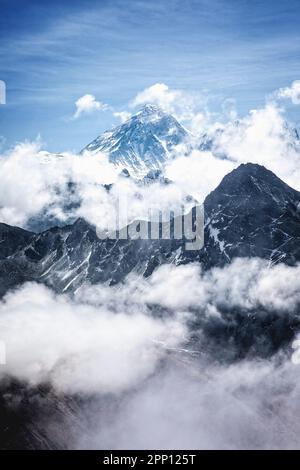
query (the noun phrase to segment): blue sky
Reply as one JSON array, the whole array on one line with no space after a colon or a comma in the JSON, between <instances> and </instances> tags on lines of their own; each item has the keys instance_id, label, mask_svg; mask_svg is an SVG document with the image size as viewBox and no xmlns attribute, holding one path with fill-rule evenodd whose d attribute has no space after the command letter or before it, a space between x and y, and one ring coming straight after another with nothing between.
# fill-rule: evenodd
<instances>
[{"instance_id":1,"label":"blue sky","mask_svg":"<svg viewBox=\"0 0 300 470\"><path fill-rule=\"evenodd\" d=\"M70 119L75 110L75 101L87 92L118 110L124 110L137 93L157 82L165 83L171 88L181 89L189 93L204 92L210 94L212 110L217 109L223 99L232 98L236 100L238 111L242 116L250 109L263 105L267 94L300 78L300 0L252 0L92 0L51 0L0 0L0 78L7 84L7 105L0 105L0 135L5 138L4 148L8 148L16 142L41 137L50 151L79 150L104 130L118 123L110 111L98 112L74 120ZM300 117L300 106L289 106L288 115L299 129Z\"/></svg>"}]
</instances>

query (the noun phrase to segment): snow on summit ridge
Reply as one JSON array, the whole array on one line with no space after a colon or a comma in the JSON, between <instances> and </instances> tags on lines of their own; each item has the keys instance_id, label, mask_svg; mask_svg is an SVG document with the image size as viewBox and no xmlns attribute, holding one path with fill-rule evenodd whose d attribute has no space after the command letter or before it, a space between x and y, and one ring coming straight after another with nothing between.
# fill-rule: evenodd
<instances>
[{"instance_id":1,"label":"snow on summit ridge","mask_svg":"<svg viewBox=\"0 0 300 470\"><path fill-rule=\"evenodd\" d=\"M172 152L176 146L186 141L189 135L188 133L173 116L165 112L160 108L151 104L146 104L140 111L132 116L123 124L109 131L105 132L84 148L82 152L87 151L94 153L101 152L108 153L109 161L122 169L127 169L132 176L143 177L151 171L161 170L167 160L171 158Z\"/></svg>"}]
</instances>

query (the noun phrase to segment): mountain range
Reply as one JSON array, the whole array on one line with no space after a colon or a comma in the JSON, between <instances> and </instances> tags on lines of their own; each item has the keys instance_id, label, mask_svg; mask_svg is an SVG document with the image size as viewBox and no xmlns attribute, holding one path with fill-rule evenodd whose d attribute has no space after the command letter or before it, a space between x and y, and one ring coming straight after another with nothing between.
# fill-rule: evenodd
<instances>
[{"instance_id":1,"label":"mountain range","mask_svg":"<svg viewBox=\"0 0 300 470\"><path fill-rule=\"evenodd\" d=\"M115 284L124 280L129 273L135 272L147 277L159 266L165 263L184 264L198 261L206 269L227 264L237 257L259 257L267 260L272 264L280 262L293 265L300 261L300 193L287 185L274 174L262 166L250 163L243 164L224 177L219 186L207 196L204 202L205 224L204 233L205 237L203 249L196 251L185 251L184 240L128 240L99 239L95 228L81 218L74 223L63 227L53 227L40 233L35 233L0 223L0 264L1 296L9 289L28 281L42 282L59 292L72 292L85 282Z\"/></svg>"},{"instance_id":2,"label":"mountain range","mask_svg":"<svg viewBox=\"0 0 300 470\"><path fill-rule=\"evenodd\" d=\"M205 223L203 248L199 251L185 251L185 240L100 240L94 227L81 218L63 226L54 226L53 221L34 220L29 223L30 231L0 223L0 295L4 295L7 290L29 280L46 283L58 292L74 291L84 282L96 283L103 282L114 284L123 281L129 273L135 272L147 277L160 265L166 263L184 264L196 261L201 263L204 269L227 264L237 257L259 257L269 260L270 264L282 262L292 265L300 261L299 239L300 193L288 186L270 171L260 165L248 163L243 164L226 176L215 190L207 196L204 202ZM88 151L94 153L105 151L109 155L109 160L117 166L124 177L140 178L138 184L151 184L154 180L164 185L171 182L164 177L164 165L171 158L178 145L187 144L191 139L191 135L178 122L175 118L153 105L145 105L141 110L120 126L99 136L81 152L88 159ZM76 187L70 182L70 191L76 194Z\"/></svg>"}]
</instances>

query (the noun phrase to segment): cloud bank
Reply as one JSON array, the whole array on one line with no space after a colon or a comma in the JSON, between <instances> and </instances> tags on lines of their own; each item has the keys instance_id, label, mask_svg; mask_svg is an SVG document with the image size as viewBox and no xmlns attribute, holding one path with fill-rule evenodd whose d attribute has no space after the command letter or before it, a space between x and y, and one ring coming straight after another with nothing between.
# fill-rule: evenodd
<instances>
[{"instance_id":1,"label":"cloud bank","mask_svg":"<svg viewBox=\"0 0 300 470\"><path fill-rule=\"evenodd\" d=\"M33 386L44 383L50 383L58 392L71 393L118 393L133 387L152 373L165 352L159 345L162 343L175 348L184 339L184 328L176 318L162 319L152 317L141 309L132 308L124 303L119 307L114 299L113 291L104 290L101 301L94 304L72 300L63 296L56 296L48 289L40 285L28 284L15 293L8 294L0 306L1 339L6 346L7 365L0 370L2 377L8 374Z\"/></svg>"},{"instance_id":2,"label":"cloud bank","mask_svg":"<svg viewBox=\"0 0 300 470\"><path fill-rule=\"evenodd\" d=\"M299 267L280 265L269 268L267 262L259 259L237 259L229 266L202 273L199 264L184 266L164 265L157 269L149 279L140 279L138 275L130 275L123 285L111 287L101 285L81 286L73 297L55 294L46 287L36 284L26 284L15 292L8 293L0 304L1 339L7 346L7 367L1 371L34 385L48 381L61 391L118 392L135 385L151 374L167 349L179 349L185 345L214 358L218 356L210 347L223 349L222 343L228 342L228 348L235 347L236 358L244 354L244 347L238 335L242 333L243 323L253 316L248 333L254 332L247 353L271 357L274 353L272 331L265 329L265 319L272 318L273 328L277 323L279 344L283 346L286 341L285 334L293 319L297 320L300 303L299 284ZM259 343L265 342L264 348L259 352ZM235 323L237 331L229 329ZM208 342L208 336L211 342L207 350Z\"/></svg>"},{"instance_id":3,"label":"cloud bank","mask_svg":"<svg viewBox=\"0 0 300 470\"><path fill-rule=\"evenodd\" d=\"M28 284L6 296L0 305L0 332L7 349L7 365L0 370L2 379L8 376L27 384L31 389L48 382L58 396L80 396L80 407L73 406L72 416L65 414L63 427L71 430L68 446L72 448L119 449L148 448L205 449L298 448L299 416L299 366L291 357L298 353L299 339L294 352L290 347L292 339L285 345L284 329L291 327L291 318L297 318L299 307L299 267L275 266L269 269L266 262L258 259L235 261L231 266L202 273L200 266L162 266L147 280L131 275L121 287L82 286L73 297L57 295L41 285ZM253 346L244 357L243 341L234 341L234 334L243 339L245 320ZM56 442L52 416L44 431L50 440ZM272 335L279 335L281 347L277 351L272 349ZM237 351L234 360L225 352L233 348ZM47 400L42 407L47 414Z\"/></svg>"}]
</instances>

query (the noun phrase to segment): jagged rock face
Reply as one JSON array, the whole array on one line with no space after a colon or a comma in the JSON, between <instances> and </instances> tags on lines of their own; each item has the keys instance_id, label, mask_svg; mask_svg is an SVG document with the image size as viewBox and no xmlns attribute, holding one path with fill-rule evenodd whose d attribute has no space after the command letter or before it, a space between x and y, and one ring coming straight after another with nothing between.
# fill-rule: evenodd
<instances>
[{"instance_id":1,"label":"jagged rock face","mask_svg":"<svg viewBox=\"0 0 300 470\"><path fill-rule=\"evenodd\" d=\"M8 377L1 382L0 407L0 446L1 450L61 450L70 448L76 439L76 435L75 430L81 429L83 433L88 431L84 427L84 421L82 416L84 407L83 400L76 396L67 396L57 392L48 385L44 384L39 386L33 387L21 382L13 380Z\"/></svg>"},{"instance_id":2,"label":"jagged rock face","mask_svg":"<svg viewBox=\"0 0 300 470\"><path fill-rule=\"evenodd\" d=\"M261 166L252 164L242 165L224 178L219 186L205 200L205 245L200 251L185 251L185 240L99 240L94 228L80 218L75 224L61 228L56 227L39 234L32 234L12 227L3 231L6 257L1 262L2 295L7 289L28 280L34 280L45 283L60 292L73 291L86 281L93 283L103 282L113 284L120 282L132 271L148 277L160 264L167 263L184 264L197 261L202 263L204 269L224 265L236 257L260 257L268 260L272 263L282 262L292 265L300 261L300 216L298 208L300 203L300 193L289 187L272 173Z\"/></svg>"},{"instance_id":3,"label":"jagged rock face","mask_svg":"<svg viewBox=\"0 0 300 470\"><path fill-rule=\"evenodd\" d=\"M4 259L8 257L16 251L20 247L24 246L31 239L32 233L17 227L13 227L3 223L0 223L0 259Z\"/></svg>"},{"instance_id":4,"label":"jagged rock face","mask_svg":"<svg viewBox=\"0 0 300 470\"><path fill-rule=\"evenodd\" d=\"M206 260L207 266L225 263L238 256L260 257L275 262L282 261L291 265L299 261L300 252L299 248L300 232L300 214L298 210L300 199L300 193L292 189L264 167L252 164L244 164L225 177L217 189L207 197L205 203L207 239L205 246Z\"/></svg>"},{"instance_id":5,"label":"jagged rock face","mask_svg":"<svg viewBox=\"0 0 300 470\"><path fill-rule=\"evenodd\" d=\"M18 264L14 260L10 260L10 256L29 243L34 233L16 227L12 227L6 224L0 223L0 297L6 293L10 289L27 281L28 280L28 276L22 272Z\"/></svg>"},{"instance_id":6,"label":"jagged rock face","mask_svg":"<svg viewBox=\"0 0 300 470\"><path fill-rule=\"evenodd\" d=\"M105 282L113 285L123 280L130 272L134 271L146 276L151 274L157 266L173 259L175 255L175 241L121 240L100 240L96 234L96 230L80 218L75 224L62 228L57 227L36 235L32 236L30 243L15 253L9 260L13 265L30 279L45 283L59 292L73 291L86 281L93 283Z\"/></svg>"},{"instance_id":7,"label":"jagged rock face","mask_svg":"<svg viewBox=\"0 0 300 470\"><path fill-rule=\"evenodd\" d=\"M185 142L189 134L178 122L174 117L164 112L156 106L150 105L145 105L142 110L120 126L111 131L107 131L92 142L83 149L93 153L104 152L108 154L110 162L128 170L131 175L138 177L143 177L150 171L154 171L162 169L165 163L170 157L172 150L181 143Z\"/></svg>"}]
</instances>

